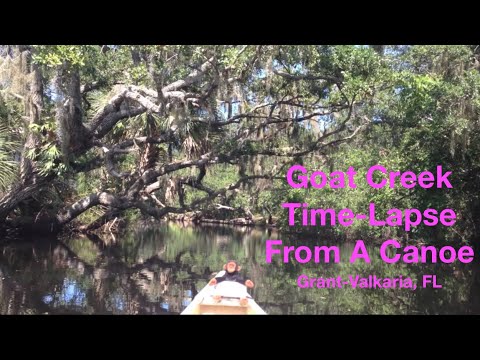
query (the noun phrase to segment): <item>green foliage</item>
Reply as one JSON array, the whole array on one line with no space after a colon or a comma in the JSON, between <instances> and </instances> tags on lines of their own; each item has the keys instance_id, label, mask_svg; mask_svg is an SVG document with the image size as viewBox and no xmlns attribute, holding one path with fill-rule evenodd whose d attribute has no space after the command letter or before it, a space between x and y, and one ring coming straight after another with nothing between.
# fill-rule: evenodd
<instances>
[{"instance_id":1,"label":"green foliage","mask_svg":"<svg viewBox=\"0 0 480 360\"><path fill-rule=\"evenodd\" d=\"M68 63L74 66L85 66L85 57L88 46L59 45L41 45L39 46L35 46L35 53L32 57L35 62L39 64L45 65L48 67L53 67L64 64L64 63Z\"/></svg>"},{"instance_id":2,"label":"green foliage","mask_svg":"<svg viewBox=\"0 0 480 360\"><path fill-rule=\"evenodd\" d=\"M350 240L362 238L371 244L393 238L415 243L463 242L478 245L480 234L480 57L478 46L387 46L381 51L370 46L266 46L222 45L88 46L43 45L33 47L33 62L41 65L44 88L44 103L38 124L28 125L32 110L28 64L20 57L1 56L0 62L0 195L8 190L15 181L20 163L19 148L31 130L40 142L37 148L27 150L26 157L35 161L41 175L56 174L68 185L53 203L35 195L39 213L46 203L52 212L94 192L102 191L123 194L146 170L195 160L207 153L213 154L201 183L215 192L237 182L242 176L267 174L282 178L292 164L301 164L311 171L345 171L352 166L357 172L357 189L293 189L282 179L256 179L203 204L197 209L206 217L225 219L253 214L255 218L273 218L282 231L295 233L292 238L324 239L341 242L347 254ZM255 296L274 313L437 313L464 304L468 296L467 283L476 283L469 272L460 275L454 267L445 270L445 291L438 297L422 291L413 296L397 290L390 292L317 289L299 293L295 285L296 277L306 269L294 264L265 265L263 241L268 233L261 232L245 238L234 234L164 226L159 229L131 233L110 250L120 253L114 264L127 263L122 273L129 275L110 281L105 306L122 312L116 301L130 295L124 286L127 281L141 281L142 276L129 272L147 259L160 259L175 268L170 295L179 300L184 286L203 286L212 271L216 271L228 257L234 257L256 271L261 286ZM72 169L66 168L60 149L55 113L66 91L57 91L54 80L60 68L79 72L82 89L91 87L82 94L82 120L87 129L104 109L111 121L121 111L141 107L132 98L113 104L109 102L129 85L134 85L149 102L163 109L157 113L150 111L120 121L84 155L71 154ZM308 203L310 208L350 208L356 213L366 213L370 202L375 203L378 215L392 208L455 209L458 223L451 227L418 227L407 233L399 227L370 227L366 221L356 221L350 227L289 226L284 202ZM381 164L389 171L435 171L437 164L451 172L452 189L393 188L373 189L365 183L365 172L374 164ZM144 201L151 206L180 206L179 195L183 189L187 205L205 197L207 192L185 185L179 190L178 179L199 177L200 169L191 166L159 177L160 189L154 193L158 201L141 192L135 201ZM381 273L386 276L434 273L439 268L394 265L388 268L376 256L370 264L350 264L345 261L334 266L305 265L307 270L320 276ZM91 292L98 278L81 278L71 269L65 272L68 282L56 272L48 290L53 306L88 306L83 293ZM170 138L163 144L136 143L125 153L120 151L113 156L115 170L133 175L116 178L104 164L87 172L73 173L74 166L81 167L96 159L104 160L106 151L134 138L165 136ZM155 98L155 91L195 73L210 58L212 67L196 81L179 89L186 96L175 100ZM85 260L88 271L98 264L108 267L108 260L86 239L71 246ZM95 207L80 216L80 222L91 223L109 209ZM14 272L29 284L43 271ZM164 289L152 286L147 300L158 303ZM140 216L139 211L130 209L122 214L133 224ZM13 255L0 263L10 263L17 258ZM153 262L148 270L163 266ZM75 297L66 295L75 286ZM306 120L301 117L313 113L318 114Z\"/></svg>"},{"instance_id":3,"label":"green foliage","mask_svg":"<svg viewBox=\"0 0 480 360\"><path fill-rule=\"evenodd\" d=\"M25 154L26 158L37 161L39 165L39 174L43 176L51 174L52 172L59 176L60 176L66 173L68 169L67 165L60 161L62 154L58 142L54 139L49 141L48 138L44 138L41 145L37 148L28 149ZM54 119L46 119L43 124L32 124L29 126L29 130L35 133L39 136L44 133L52 133L55 129L55 124Z\"/></svg>"},{"instance_id":4,"label":"green foliage","mask_svg":"<svg viewBox=\"0 0 480 360\"><path fill-rule=\"evenodd\" d=\"M16 142L9 140L9 128L1 124L0 125L0 194L8 189L15 179L18 169L18 164L13 160L12 154L16 149L18 145Z\"/></svg>"},{"instance_id":5,"label":"green foliage","mask_svg":"<svg viewBox=\"0 0 480 360\"><path fill-rule=\"evenodd\" d=\"M45 84L51 84L59 66L79 72L82 86L94 89L83 94L83 120L87 126L126 85L134 85L151 102L166 109L157 113L150 111L118 121L113 128L101 141L106 148L112 148L128 139L171 133L168 143L147 147L143 144L135 144L128 154L115 154L115 170L137 176L143 172L145 164L156 167L197 158L212 151L220 164L208 165L203 184L215 191L234 183L245 175L270 174L283 177L289 166L299 162L311 170L345 171L352 165L357 171L358 189L292 189L281 180L254 180L199 207L206 215L224 218L243 216L242 210L259 217L279 219L279 225L285 230L329 235L336 238L369 237L381 239L386 236L407 237L399 228L373 228L359 221L347 228L291 227L286 224L286 210L280 206L287 201L306 202L312 207L350 208L356 212L365 212L367 204L374 202L380 214L391 208L454 208L460 219L454 227L417 228L408 235L415 241L473 241L478 238L480 211L480 140L479 136L480 82L478 46L384 46L382 50L371 46L345 45L338 46L156 45L148 46L42 45L33 47L33 61L41 65ZM23 120L28 113L28 75L19 70L24 64L5 59L0 66L2 99L0 117L16 135L7 141L22 137L31 130L37 134L41 142L37 149L28 150L27 157L35 160L42 174L65 175L69 172L60 153L55 117L57 94L53 86L46 86L41 122L27 128ZM378 162L391 171L432 171L439 164L453 172L454 188L450 190L389 188L375 190L366 185L363 175L368 168ZM70 199L75 199L102 188L117 192L124 191L134 180L114 177L103 167L84 176L70 175L75 184L71 189ZM211 68L198 80L181 89L188 98L174 100L154 98L158 89L199 71L199 67L212 58ZM179 189L174 186L179 177L198 177L198 168L180 170L160 178L163 187L155 194L160 201L179 206ZM184 185L186 204L206 196L206 192ZM68 159L77 165L86 163L102 153L95 150L84 157ZM12 173L11 155L4 149L2 174ZM130 99L113 109L117 111L136 101ZM290 155L310 148L319 148L296 157ZM215 126L229 117L233 117L229 126ZM307 119L300 119L308 113L323 114ZM236 209L232 211L218 209L219 205ZM194 94L205 94L192 103ZM274 108L267 104L280 101ZM245 118L234 118L243 112ZM276 121L265 126L265 120Z\"/></svg>"}]
</instances>

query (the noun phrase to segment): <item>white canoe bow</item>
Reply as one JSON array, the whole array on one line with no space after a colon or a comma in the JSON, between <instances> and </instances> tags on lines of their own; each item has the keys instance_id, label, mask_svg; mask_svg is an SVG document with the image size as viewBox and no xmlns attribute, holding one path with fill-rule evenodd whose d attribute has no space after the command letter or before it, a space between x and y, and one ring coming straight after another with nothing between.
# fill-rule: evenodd
<instances>
[{"instance_id":1,"label":"white canoe bow","mask_svg":"<svg viewBox=\"0 0 480 360\"><path fill-rule=\"evenodd\" d=\"M254 300L248 293L246 286L236 282L228 281L224 281L212 286L209 285L205 286L194 298L181 314L182 315L207 314L236 314L241 315L260 314L265 315L266 313ZM240 305L240 298L245 296L248 298L248 303L244 306ZM221 302L217 302L212 299L215 294L222 296Z\"/></svg>"}]
</instances>

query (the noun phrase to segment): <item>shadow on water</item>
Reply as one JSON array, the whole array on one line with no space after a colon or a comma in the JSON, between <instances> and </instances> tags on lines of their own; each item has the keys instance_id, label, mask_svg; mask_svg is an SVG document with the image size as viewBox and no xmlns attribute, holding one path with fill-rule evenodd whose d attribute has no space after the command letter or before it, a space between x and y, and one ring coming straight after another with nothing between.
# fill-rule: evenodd
<instances>
[{"instance_id":1,"label":"shadow on water","mask_svg":"<svg viewBox=\"0 0 480 360\"><path fill-rule=\"evenodd\" d=\"M479 267L473 264L386 264L373 254L378 253L378 247L368 248L372 258L370 265L362 262L349 263L348 256L354 248L352 244L337 244L343 257L339 264L311 263L283 263L277 256L271 264L265 263L265 240L282 238L285 245L316 245L312 240L289 239L267 229L223 227L219 226L183 227L171 223L159 226L138 229L118 238L90 236L60 240L42 239L0 247L0 314L179 314L228 258L234 258L242 264L246 273L257 285L251 292L258 304L269 314L453 314L480 313ZM297 279L302 273L314 277L330 277L374 274L380 277L410 277L417 282L423 274L436 274L443 289L424 288L413 291L406 289L298 288Z\"/></svg>"}]
</instances>

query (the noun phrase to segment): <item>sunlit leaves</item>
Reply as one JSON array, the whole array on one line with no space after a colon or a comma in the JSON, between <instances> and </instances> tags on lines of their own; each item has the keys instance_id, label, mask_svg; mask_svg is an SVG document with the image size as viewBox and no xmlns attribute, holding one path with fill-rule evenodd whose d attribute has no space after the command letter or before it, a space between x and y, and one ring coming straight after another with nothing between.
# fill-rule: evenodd
<instances>
[{"instance_id":1,"label":"sunlit leaves","mask_svg":"<svg viewBox=\"0 0 480 360\"><path fill-rule=\"evenodd\" d=\"M14 142L8 139L9 129L5 126L0 124L0 193L6 190L13 182L17 173L18 167L18 163L14 161L13 153L18 145Z\"/></svg>"},{"instance_id":2,"label":"sunlit leaves","mask_svg":"<svg viewBox=\"0 0 480 360\"><path fill-rule=\"evenodd\" d=\"M35 46L35 52L32 57L35 62L39 64L45 65L48 67L53 67L68 63L74 66L85 66L85 58L86 46L60 45L42 45L40 46Z\"/></svg>"}]
</instances>

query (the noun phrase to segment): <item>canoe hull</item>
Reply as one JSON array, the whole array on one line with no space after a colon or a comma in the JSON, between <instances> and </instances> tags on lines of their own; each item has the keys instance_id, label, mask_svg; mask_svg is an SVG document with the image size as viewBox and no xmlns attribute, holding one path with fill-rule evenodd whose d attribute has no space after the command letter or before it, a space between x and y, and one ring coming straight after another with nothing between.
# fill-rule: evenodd
<instances>
[{"instance_id":1,"label":"canoe hull","mask_svg":"<svg viewBox=\"0 0 480 360\"><path fill-rule=\"evenodd\" d=\"M202 289L182 313L182 315L220 314L237 315L252 315L256 314L266 315L265 311L260 307L248 293L246 288L244 285L234 282L224 281L215 286L210 286L208 285ZM240 299L243 295L247 297L248 301L247 305L240 305ZM222 296L220 303L213 300L213 295L218 295Z\"/></svg>"}]
</instances>

